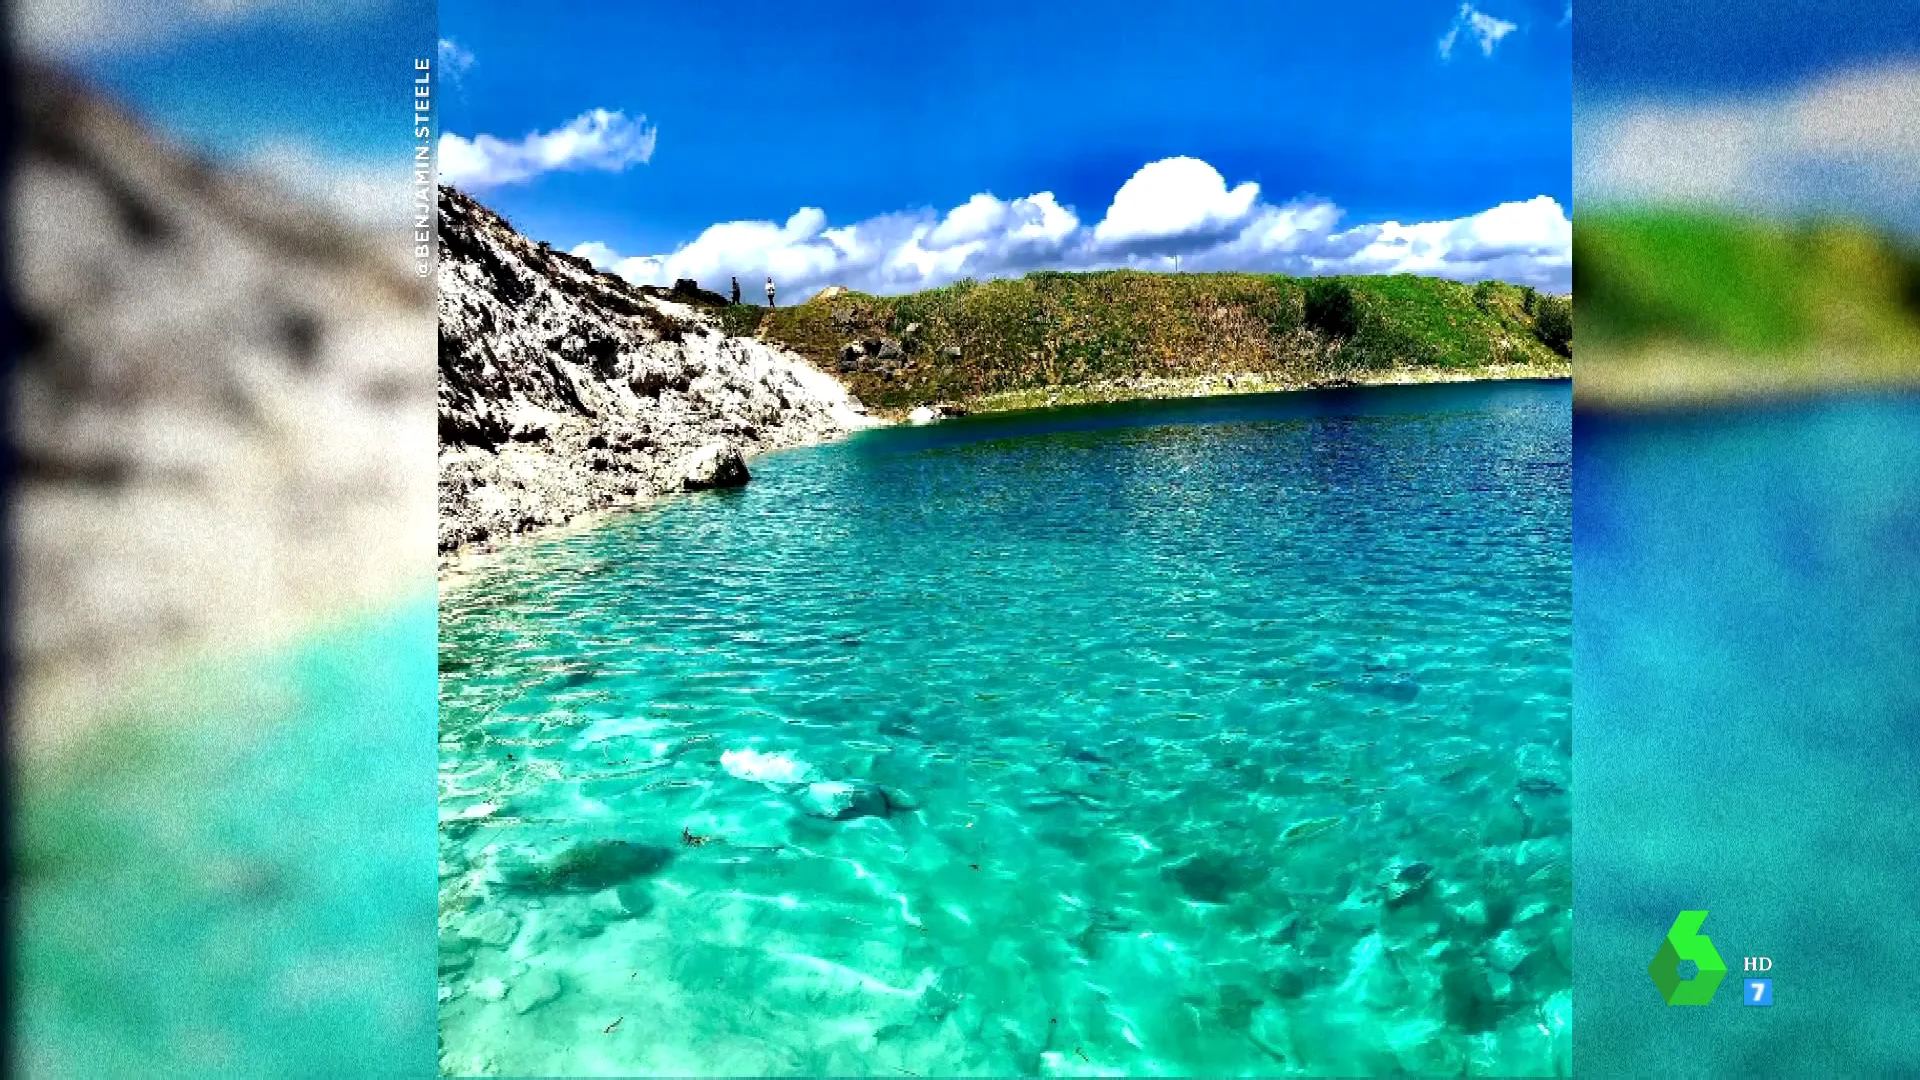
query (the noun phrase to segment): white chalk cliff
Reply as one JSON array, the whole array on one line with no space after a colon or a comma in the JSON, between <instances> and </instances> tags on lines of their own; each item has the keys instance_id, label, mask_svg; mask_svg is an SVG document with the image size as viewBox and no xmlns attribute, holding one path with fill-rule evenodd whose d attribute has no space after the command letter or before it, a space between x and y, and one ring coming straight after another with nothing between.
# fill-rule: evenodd
<instances>
[{"instance_id":1,"label":"white chalk cliff","mask_svg":"<svg viewBox=\"0 0 1920 1080\"><path fill-rule=\"evenodd\" d=\"M443 553L491 547L512 536L673 490L729 486L747 482L746 460L759 451L822 441L874 423L849 390L793 353L722 329L719 296L688 288L669 290L638 286L518 234L508 223L458 190L442 186L439 198L439 546Z\"/></svg>"}]
</instances>

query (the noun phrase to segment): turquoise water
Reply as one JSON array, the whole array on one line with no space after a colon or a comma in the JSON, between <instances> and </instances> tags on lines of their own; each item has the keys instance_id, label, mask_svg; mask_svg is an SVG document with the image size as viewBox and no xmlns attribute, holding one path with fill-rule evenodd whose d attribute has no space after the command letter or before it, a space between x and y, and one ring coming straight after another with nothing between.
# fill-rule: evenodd
<instances>
[{"instance_id":1,"label":"turquoise water","mask_svg":"<svg viewBox=\"0 0 1920 1080\"><path fill-rule=\"evenodd\" d=\"M433 832L423 826L432 807L434 605L416 596L391 610L251 655L208 661L145 688L89 736L57 758L23 764L16 780L13 1064L17 1075L53 1077L421 1076L435 1069L432 990L434 887L423 871L433 852Z\"/></svg>"},{"instance_id":2,"label":"turquoise water","mask_svg":"<svg viewBox=\"0 0 1920 1080\"><path fill-rule=\"evenodd\" d=\"M757 460L747 489L669 498L586 531L510 550L442 597L441 634L441 1066L450 1073L861 1074L1564 1072L1570 1048L1570 390L1565 382L1419 387L1100 407L889 429Z\"/></svg>"},{"instance_id":3,"label":"turquoise water","mask_svg":"<svg viewBox=\"0 0 1920 1080\"><path fill-rule=\"evenodd\" d=\"M1580 1073L1597 1076L1920 1076L1920 1019L1910 987L1920 962L1920 642L1920 397L1857 398L1634 421L1583 417L1577 422L1577 748L1579 771L1576 879ZM1681 909L1708 909L1704 930L1732 970L1708 1007L1671 1009L1661 1002L1645 970ZM1774 1006L1741 1006L1745 957L1770 959Z\"/></svg>"}]
</instances>

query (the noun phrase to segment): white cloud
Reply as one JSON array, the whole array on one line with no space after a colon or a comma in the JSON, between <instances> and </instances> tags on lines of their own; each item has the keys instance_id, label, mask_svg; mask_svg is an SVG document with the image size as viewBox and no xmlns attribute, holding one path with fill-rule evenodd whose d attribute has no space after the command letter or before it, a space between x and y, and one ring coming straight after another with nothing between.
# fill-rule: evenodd
<instances>
[{"instance_id":1,"label":"white cloud","mask_svg":"<svg viewBox=\"0 0 1920 1080\"><path fill-rule=\"evenodd\" d=\"M1811 154L1844 158L1898 157L1911 159L1920 154L1920 63L1845 72L1811 86L1787 100L1786 112L1792 139Z\"/></svg>"},{"instance_id":2,"label":"white cloud","mask_svg":"<svg viewBox=\"0 0 1920 1080\"><path fill-rule=\"evenodd\" d=\"M1449 27L1438 43L1439 53L1443 59L1450 59L1454 48L1462 33L1468 34L1479 42L1483 55L1490 58L1503 38L1518 29L1517 24L1486 14L1469 3L1463 3ZM1569 19L1571 10L1570 5L1568 9Z\"/></svg>"},{"instance_id":3,"label":"white cloud","mask_svg":"<svg viewBox=\"0 0 1920 1080\"><path fill-rule=\"evenodd\" d=\"M466 72L474 66L476 59L473 53L449 38L440 38L437 45L438 59L441 75L457 85Z\"/></svg>"},{"instance_id":4,"label":"white cloud","mask_svg":"<svg viewBox=\"0 0 1920 1080\"><path fill-rule=\"evenodd\" d=\"M897 212L834 228L818 208L803 208L784 222L745 221L716 224L671 254L624 256L600 241L581 244L572 252L637 283L664 285L686 277L722 291L738 275L748 296L757 296L764 277L774 276L783 300L798 302L832 283L882 295L934 287L965 278L1016 276L1033 270L1164 269L1175 254L1184 269L1268 271L1297 274L1410 272L1466 280L1495 277L1564 292L1569 287L1571 228L1564 209L1547 196L1502 205L1462 219L1404 225L1394 222L1343 227L1344 212L1326 199L1302 199L1279 205L1262 202L1252 182L1229 188L1211 166L1193 159L1169 159L1144 166L1122 187L1098 225L1089 227L1048 191L1007 201L982 193L943 214L930 210ZM1194 200L1186 205L1164 200L1178 191Z\"/></svg>"},{"instance_id":5,"label":"white cloud","mask_svg":"<svg viewBox=\"0 0 1920 1080\"><path fill-rule=\"evenodd\" d=\"M470 139L451 132L441 134L438 146L438 170L442 182L473 190L522 182L549 171L618 171L650 160L657 140L657 128L646 124L644 116L631 120L622 112L595 108L552 131L530 133L512 142L485 133Z\"/></svg>"},{"instance_id":6,"label":"white cloud","mask_svg":"<svg viewBox=\"0 0 1920 1080\"><path fill-rule=\"evenodd\" d=\"M1221 174L1206 162L1190 157L1175 157L1151 163L1138 171L1119 189L1105 218L1095 227L1095 238L1106 243L1162 240L1173 237L1231 230L1242 224L1258 199L1259 185L1248 181L1229 191Z\"/></svg>"},{"instance_id":7,"label":"white cloud","mask_svg":"<svg viewBox=\"0 0 1920 1080\"><path fill-rule=\"evenodd\" d=\"M313 24L359 17L376 7L380 0L24 0L12 8L19 47L29 55L67 59L133 53L200 32L271 19L291 20Z\"/></svg>"},{"instance_id":8,"label":"white cloud","mask_svg":"<svg viewBox=\"0 0 1920 1080\"><path fill-rule=\"evenodd\" d=\"M1406 225L1388 221L1365 247L1345 259L1343 271L1369 273L1412 273L1468 279L1500 278L1545 285L1566 279L1571 259L1571 221L1556 201L1544 195L1527 201L1506 203L1462 219Z\"/></svg>"},{"instance_id":9,"label":"white cloud","mask_svg":"<svg viewBox=\"0 0 1920 1080\"><path fill-rule=\"evenodd\" d=\"M1575 109L1575 193L1581 200L1743 208L1768 213L1839 212L1865 216L1896 227L1920 229L1920 192L1911 181L1920 174L1920 63L1908 62L1837 73L1784 92L1674 101L1653 99L1587 104Z\"/></svg>"}]
</instances>

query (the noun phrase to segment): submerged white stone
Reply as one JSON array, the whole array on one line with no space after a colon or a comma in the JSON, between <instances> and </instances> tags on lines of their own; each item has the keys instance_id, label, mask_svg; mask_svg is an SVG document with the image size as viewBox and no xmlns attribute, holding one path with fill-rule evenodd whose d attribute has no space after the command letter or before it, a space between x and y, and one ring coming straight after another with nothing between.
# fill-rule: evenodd
<instances>
[{"instance_id":1,"label":"submerged white stone","mask_svg":"<svg viewBox=\"0 0 1920 1080\"><path fill-rule=\"evenodd\" d=\"M817 770L812 766L780 753L763 753L750 748L725 751L721 757L722 769L735 778L760 783L791 785L808 783L818 778Z\"/></svg>"}]
</instances>

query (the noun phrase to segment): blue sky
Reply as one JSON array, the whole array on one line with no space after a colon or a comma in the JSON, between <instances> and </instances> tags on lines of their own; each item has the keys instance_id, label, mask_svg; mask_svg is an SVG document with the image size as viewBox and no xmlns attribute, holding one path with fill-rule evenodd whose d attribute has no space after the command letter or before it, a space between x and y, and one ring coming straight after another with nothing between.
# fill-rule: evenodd
<instances>
[{"instance_id":1,"label":"blue sky","mask_svg":"<svg viewBox=\"0 0 1920 1080\"><path fill-rule=\"evenodd\" d=\"M223 159L244 159L263 141L297 139L330 157L360 159L412 143L403 104L411 86L413 58L434 56L435 40L432 0L345 0L333 11L282 10L265 3L249 16L180 29L177 35L79 55L77 65L118 97L133 102L173 137ZM246 0L226 0L245 12ZM179 0L149 0L163 7Z\"/></svg>"},{"instance_id":2,"label":"blue sky","mask_svg":"<svg viewBox=\"0 0 1920 1080\"><path fill-rule=\"evenodd\" d=\"M466 141L491 136L491 153L442 154L442 173L508 216L522 231L645 277L667 273L670 257L725 222L767 222L758 239L741 229L680 262L701 272L781 270L799 287L837 280L885 289L977 272L1181 256L1197 267L1226 258L1231 229L1295 204L1338 208L1317 251L1365 248L1359 226L1455 223L1508 203L1531 207L1494 223L1495 245L1465 225L1449 243L1478 257L1434 272L1553 278L1552 258L1500 262L1493 247L1514 248L1514 228L1538 231L1536 247L1552 248L1555 224L1538 199L1563 209L1571 201L1570 39L1565 3L1507 0L1462 3L1364 0L1340 4L1107 2L1102 4L857 2L824 5L540 4L446 1L439 30L464 62L444 99L442 129ZM967 268L921 251L924 274L905 276L827 253L835 229L855 229L848 242L906 243L906 219L921 215L922 247L946 215L984 194L1001 206L973 205L1001 241L1024 222L1052 244L1012 243L1017 252L978 250ZM1132 229L1127 251L1088 246L1119 191L1147 165L1179 157L1206 163L1223 191L1186 169L1199 189L1159 186L1161 195L1220 212L1189 212L1185 234ZM1289 259L1242 242L1240 259L1279 269L1306 269L1298 241ZM554 148L606 139L618 148L542 171L534 163L566 157ZM1046 207L1019 201L1044 193L1078 222L1074 237L1053 236ZM1259 188L1238 219L1233 194L1250 182ZM792 228L797 211L820 213Z\"/></svg>"},{"instance_id":3,"label":"blue sky","mask_svg":"<svg viewBox=\"0 0 1920 1080\"><path fill-rule=\"evenodd\" d=\"M367 225L403 228L410 222L409 183L414 143L409 105L415 59L436 55L435 0L25 0L15 6L15 44L24 52L71 67L131 109L164 138L226 165L247 168L277 180L294 196L306 196Z\"/></svg>"},{"instance_id":4,"label":"blue sky","mask_svg":"<svg viewBox=\"0 0 1920 1080\"><path fill-rule=\"evenodd\" d=\"M1920 7L1911 0L1707 0L1687 3L1670 0L1608 0L1582 7L1575 25L1575 74L1582 98L1639 95L1671 97L1726 95L1796 86L1835 71L1914 55L1920 48Z\"/></svg>"},{"instance_id":5,"label":"blue sky","mask_svg":"<svg viewBox=\"0 0 1920 1080\"><path fill-rule=\"evenodd\" d=\"M1912 235L1920 230L1920 52L1920 6L1908 0L1899 3L1802 0L1786 4L1733 0L1696 4L1610 0L1583 8L1575 26L1575 188L1579 207L1631 203L1713 208L1791 218L1819 214L1843 214Z\"/></svg>"}]
</instances>

